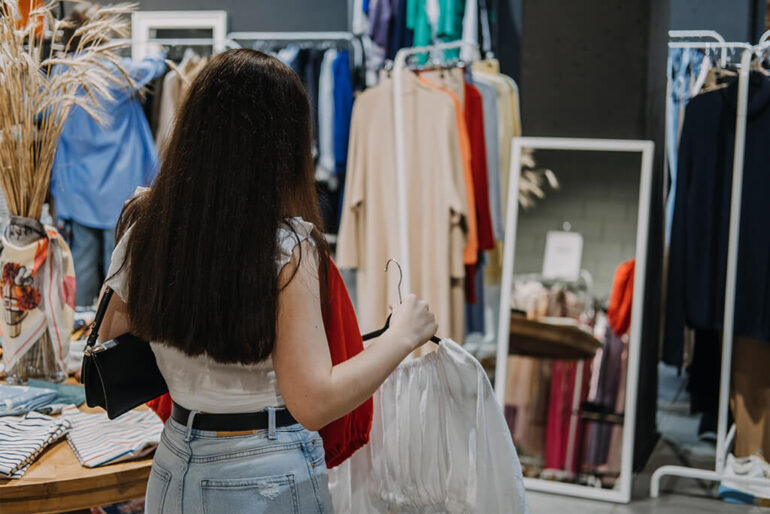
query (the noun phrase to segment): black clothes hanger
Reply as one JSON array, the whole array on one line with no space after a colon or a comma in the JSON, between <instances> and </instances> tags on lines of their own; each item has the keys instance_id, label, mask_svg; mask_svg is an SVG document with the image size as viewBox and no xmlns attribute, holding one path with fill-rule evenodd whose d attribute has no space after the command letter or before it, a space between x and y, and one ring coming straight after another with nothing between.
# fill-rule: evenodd
<instances>
[{"instance_id":1,"label":"black clothes hanger","mask_svg":"<svg viewBox=\"0 0 770 514\"><path fill-rule=\"evenodd\" d=\"M383 328L362 335L363 342L379 337L388 329L392 314L389 314ZM403 276L403 272L400 263L394 259L389 259L386 264L385 270L386 274L392 261L397 265L400 274L398 287L399 303L402 303L401 286ZM440 344L440 338L434 336L429 340L437 344Z\"/></svg>"}]
</instances>

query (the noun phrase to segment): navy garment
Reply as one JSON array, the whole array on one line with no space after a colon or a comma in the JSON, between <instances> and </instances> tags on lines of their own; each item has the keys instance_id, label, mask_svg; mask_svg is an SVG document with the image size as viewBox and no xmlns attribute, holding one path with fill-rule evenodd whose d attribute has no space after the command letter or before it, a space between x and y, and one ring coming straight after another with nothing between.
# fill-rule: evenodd
<instances>
[{"instance_id":1,"label":"navy garment","mask_svg":"<svg viewBox=\"0 0 770 514\"><path fill-rule=\"evenodd\" d=\"M392 22L392 36L389 43L388 53L387 55L388 59L394 59L396 54L401 48L410 47L413 45L413 30L406 27L407 9L407 0L395 0L396 2L394 9L395 16Z\"/></svg>"},{"instance_id":2,"label":"navy garment","mask_svg":"<svg viewBox=\"0 0 770 514\"><path fill-rule=\"evenodd\" d=\"M669 270L666 319L663 359L668 364L681 366L683 357L683 331L685 325L700 329L721 330L723 315L737 96L737 81L725 88L696 96L688 103L679 149L675 207L669 253ZM767 206L770 199L770 168L767 151L770 134L770 80L759 73L752 72L750 84L740 231L735 314L735 335L770 341L770 303L766 300L770 292L770 231L767 225Z\"/></svg>"}]
</instances>

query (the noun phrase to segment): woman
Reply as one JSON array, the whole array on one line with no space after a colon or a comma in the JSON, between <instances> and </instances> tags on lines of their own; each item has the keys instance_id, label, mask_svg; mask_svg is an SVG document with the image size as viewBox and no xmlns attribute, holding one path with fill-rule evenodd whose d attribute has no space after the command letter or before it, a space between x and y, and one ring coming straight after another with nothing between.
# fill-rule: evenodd
<instances>
[{"instance_id":1,"label":"woman","mask_svg":"<svg viewBox=\"0 0 770 514\"><path fill-rule=\"evenodd\" d=\"M151 190L134 198L124 210L107 283L116 291L100 332L105 340L129 331L150 341L175 405L155 456L146 497L146 512L332 512L323 449L317 430L361 405L411 351L423 344L437 332L436 320L426 304L411 296L393 310L390 328L364 351L341 365L332 366L324 330L322 310L327 301L326 279L327 245L321 233L313 175L309 102L299 78L278 60L256 51L241 49L218 54L195 79L182 107L157 179Z\"/></svg>"}]
</instances>

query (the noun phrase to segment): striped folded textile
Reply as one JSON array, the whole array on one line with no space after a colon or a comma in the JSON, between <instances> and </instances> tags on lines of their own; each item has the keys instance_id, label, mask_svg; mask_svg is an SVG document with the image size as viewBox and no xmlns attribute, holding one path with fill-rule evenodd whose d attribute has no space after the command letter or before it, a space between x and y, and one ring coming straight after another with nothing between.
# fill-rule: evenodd
<instances>
[{"instance_id":1,"label":"striped folded textile","mask_svg":"<svg viewBox=\"0 0 770 514\"><path fill-rule=\"evenodd\" d=\"M33 411L23 416L6 416L0 417L0 477L9 478L20 478L28 468L45 449L64 435L70 427L70 421L60 418L53 418Z\"/></svg>"},{"instance_id":2,"label":"striped folded textile","mask_svg":"<svg viewBox=\"0 0 770 514\"><path fill-rule=\"evenodd\" d=\"M113 420L109 420L106 413L90 414L82 412L73 406L69 406L62 411L62 417L71 423L71 428L67 434L67 440L82 465L91 468L141 457L150 453L157 447L164 425L153 411L130 411Z\"/></svg>"}]
</instances>

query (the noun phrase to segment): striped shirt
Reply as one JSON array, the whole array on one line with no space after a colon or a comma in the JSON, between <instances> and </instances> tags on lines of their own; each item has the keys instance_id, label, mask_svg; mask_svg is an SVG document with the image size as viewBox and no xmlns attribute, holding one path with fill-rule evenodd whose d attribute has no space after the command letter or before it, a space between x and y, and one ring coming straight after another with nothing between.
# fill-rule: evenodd
<instances>
[{"instance_id":1,"label":"striped shirt","mask_svg":"<svg viewBox=\"0 0 770 514\"><path fill-rule=\"evenodd\" d=\"M70 427L70 421L60 418L55 418L34 412L31 412L24 416L8 416L0 417L0 477L9 478L20 478L41 452L64 435Z\"/></svg>"},{"instance_id":2,"label":"striped shirt","mask_svg":"<svg viewBox=\"0 0 770 514\"><path fill-rule=\"evenodd\" d=\"M106 413L93 414L83 413L72 405L62 410L62 418L67 419L72 425L67 435L67 440L81 464L86 467L96 467L145 456L153 451L158 445L163 427L163 423L153 411L130 411L113 420L109 420Z\"/></svg>"}]
</instances>

